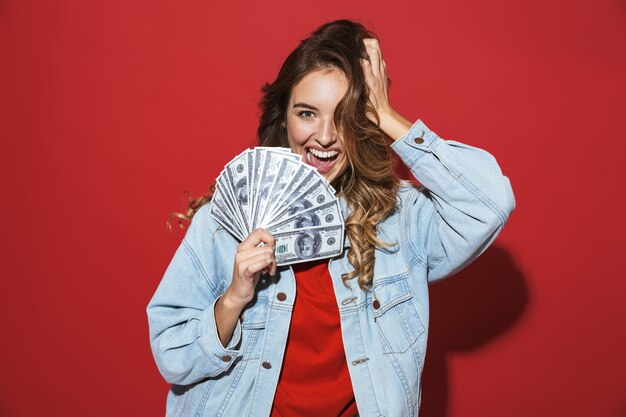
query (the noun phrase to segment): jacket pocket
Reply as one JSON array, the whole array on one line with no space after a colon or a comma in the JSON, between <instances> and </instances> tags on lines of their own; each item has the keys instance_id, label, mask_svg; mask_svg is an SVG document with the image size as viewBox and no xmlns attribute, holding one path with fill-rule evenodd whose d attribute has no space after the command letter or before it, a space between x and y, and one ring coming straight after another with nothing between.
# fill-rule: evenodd
<instances>
[{"instance_id":1,"label":"jacket pocket","mask_svg":"<svg viewBox=\"0 0 626 417\"><path fill-rule=\"evenodd\" d=\"M384 353L404 353L413 346L424 332L425 328L414 304L416 301L409 287L405 276L395 280L384 279L385 283L378 285L373 288L372 314L380 335Z\"/></svg>"}]
</instances>

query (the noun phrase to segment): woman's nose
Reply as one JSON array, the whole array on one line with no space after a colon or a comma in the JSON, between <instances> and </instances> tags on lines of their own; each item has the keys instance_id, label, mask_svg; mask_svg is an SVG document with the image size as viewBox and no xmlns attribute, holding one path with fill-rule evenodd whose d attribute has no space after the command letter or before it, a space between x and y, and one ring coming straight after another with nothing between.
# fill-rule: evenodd
<instances>
[{"instance_id":1,"label":"woman's nose","mask_svg":"<svg viewBox=\"0 0 626 417\"><path fill-rule=\"evenodd\" d=\"M329 146L336 142L338 138L338 135L334 121L335 120L325 120L319 127L318 134L316 139L319 144L325 147Z\"/></svg>"}]
</instances>

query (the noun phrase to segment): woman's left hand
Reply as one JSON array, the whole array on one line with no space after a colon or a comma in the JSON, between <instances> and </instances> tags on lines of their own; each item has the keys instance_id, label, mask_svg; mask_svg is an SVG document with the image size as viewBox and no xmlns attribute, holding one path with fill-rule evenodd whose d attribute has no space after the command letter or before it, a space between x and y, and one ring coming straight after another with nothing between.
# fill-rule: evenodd
<instances>
[{"instance_id":1,"label":"woman's left hand","mask_svg":"<svg viewBox=\"0 0 626 417\"><path fill-rule=\"evenodd\" d=\"M378 116L378 121L375 114L368 113L367 117L391 138L394 140L406 134L413 124L393 109L390 104L388 94L388 87L389 83L386 71L386 65L382 55L380 45L378 40L373 38L366 38L363 41L370 60L361 59L361 62L369 91L369 98Z\"/></svg>"},{"instance_id":2,"label":"woman's left hand","mask_svg":"<svg viewBox=\"0 0 626 417\"><path fill-rule=\"evenodd\" d=\"M388 95L388 81L385 62L382 56L380 45L378 40L373 38L367 38L363 40L369 59L361 59L361 63L369 90L369 98L380 118L385 113L394 113L390 105ZM376 123L375 115L367 114L368 118L374 123Z\"/></svg>"}]
</instances>

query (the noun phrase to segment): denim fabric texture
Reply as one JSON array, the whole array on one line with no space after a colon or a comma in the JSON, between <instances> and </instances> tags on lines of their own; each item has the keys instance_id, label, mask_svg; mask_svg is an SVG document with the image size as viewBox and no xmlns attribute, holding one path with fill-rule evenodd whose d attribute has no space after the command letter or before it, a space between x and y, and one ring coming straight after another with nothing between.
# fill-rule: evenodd
<instances>
[{"instance_id":1,"label":"denim fabric texture","mask_svg":"<svg viewBox=\"0 0 626 417\"><path fill-rule=\"evenodd\" d=\"M348 238L342 255L328 261L339 311L345 352L360 416L406 417L418 415L429 320L428 284L457 272L469 264L491 244L502 229L515 206L515 200L509 180L502 173L494 157L485 151L459 142L441 139L419 119L406 134L390 145L423 186L403 182L398 193L396 210L379 225L379 239L394 246L376 250L373 289L362 291L354 279L344 285L341 275L352 270L347 258ZM282 364L296 289L293 271L290 267L280 267L275 277L263 277L259 284L256 299L247 306L228 346L222 346L218 337L214 315L214 304L230 284L238 242L209 216L209 203L197 212L147 308L151 347L157 366L165 380L172 385L167 397L166 416L269 416ZM346 202L341 200L345 217L349 212ZM277 293L287 294L279 301Z\"/></svg>"}]
</instances>

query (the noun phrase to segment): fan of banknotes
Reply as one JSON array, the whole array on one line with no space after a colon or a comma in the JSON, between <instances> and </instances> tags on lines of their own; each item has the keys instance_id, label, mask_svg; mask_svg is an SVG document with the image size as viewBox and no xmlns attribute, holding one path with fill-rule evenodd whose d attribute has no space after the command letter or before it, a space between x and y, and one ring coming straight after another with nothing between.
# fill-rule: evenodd
<instances>
[{"instance_id":1,"label":"fan of banknotes","mask_svg":"<svg viewBox=\"0 0 626 417\"><path fill-rule=\"evenodd\" d=\"M336 256L343 252L344 220L334 189L316 169L304 163L300 155L292 153L289 148L269 147L256 147L244 151L227 164L216 181L216 188L212 198L211 216L241 242L256 228L264 228L275 236L275 254L277 266Z\"/></svg>"}]
</instances>

